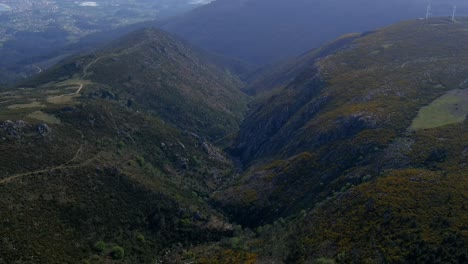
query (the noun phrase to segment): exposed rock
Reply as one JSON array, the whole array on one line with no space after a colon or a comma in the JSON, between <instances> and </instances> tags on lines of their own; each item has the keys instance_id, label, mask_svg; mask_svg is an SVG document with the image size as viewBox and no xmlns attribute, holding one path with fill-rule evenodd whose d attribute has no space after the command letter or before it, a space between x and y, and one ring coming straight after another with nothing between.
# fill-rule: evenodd
<instances>
[{"instance_id":1,"label":"exposed rock","mask_svg":"<svg viewBox=\"0 0 468 264\"><path fill-rule=\"evenodd\" d=\"M178 142L179 146L183 149L185 150L186 148L184 144L179 141Z\"/></svg>"},{"instance_id":2,"label":"exposed rock","mask_svg":"<svg viewBox=\"0 0 468 264\"><path fill-rule=\"evenodd\" d=\"M2 130L7 134L5 135L10 136L16 139L20 139L24 135L23 130L24 128L28 126L28 125L25 121L21 120L14 121L8 120L0 124L0 130Z\"/></svg>"},{"instance_id":3,"label":"exposed rock","mask_svg":"<svg viewBox=\"0 0 468 264\"><path fill-rule=\"evenodd\" d=\"M95 99L98 98L112 100L118 100L118 97L113 93L107 90L100 90L89 94L88 96Z\"/></svg>"},{"instance_id":4,"label":"exposed rock","mask_svg":"<svg viewBox=\"0 0 468 264\"><path fill-rule=\"evenodd\" d=\"M389 169L403 168L408 166L410 161L409 156L413 146L416 140L410 138L404 137L400 138L396 138L385 150L381 159L381 162L378 163L382 170Z\"/></svg>"},{"instance_id":5,"label":"exposed rock","mask_svg":"<svg viewBox=\"0 0 468 264\"><path fill-rule=\"evenodd\" d=\"M39 124L36 129L37 129L37 132L43 137L45 137L49 135L52 131L52 129L46 124Z\"/></svg>"},{"instance_id":6,"label":"exposed rock","mask_svg":"<svg viewBox=\"0 0 468 264\"><path fill-rule=\"evenodd\" d=\"M95 124L96 119L92 116L89 116L88 119L89 124L92 126L96 125Z\"/></svg>"},{"instance_id":7,"label":"exposed rock","mask_svg":"<svg viewBox=\"0 0 468 264\"><path fill-rule=\"evenodd\" d=\"M201 221L206 220L206 216L205 218L199 211L197 211L193 213L192 219L195 221Z\"/></svg>"},{"instance_id":8,"label":"exposed rock","mask_svg":"<svg viewBox=\"0 0 468 264\"><path fill-rule=\"evenodd\" d=\"M209 143L208 142L204 142L202 145L202 146L204 150L209 156L210 159L218 161L224 163L229 163L228 159L223 155L222 151L213 146Z\"/></svg>"},{"instance_id":9,"label":"exposed rock","mask_svg":"<svg viewBox=\"0 0 468 264\"><path fill-rule=\"evenodd\" d=\"M184 130L184 134L191 139L193 139L195 144L197 144L195 145L201 144L206 141L205 138L204 138L193 132L186 130L185 132Z\"/></svg>"},{"instance_id":10,"label":"exposed rock","mask_svg":"<svg viewBox=\"0 0 468 264\"><path fill-rule=\"evenodd\" d=\"M189 169L189 160L185 158L181 158L180 163L180 167L185 170Z\"/></svg>"},{"instance_id":11,"label":"exposed rock","mask_svg":"<svg viewBox=\"0 0 468 264\"><path fill-rule=\"evenodd\" d=\"M215 230L227 232L231 232L234 230L234 226L233 225L222 220L215 216L211 216L209 221L208 222L205 226L206 229L211 230Z\"/></svg>"},{"instance_id":12,"label":"exposed rock","mask_svg":"<svg viewBox=\"0 0 468 264\"><path fill-rule=\"evenodd\" d=\"M189 168L189 160L187 158L181 157L181 156L177 154L176 156L178 156L177 165L178 168L184 170L190 169Z\"/></svg>"},{"instance_id":13,"label":"exposed rock","mask_svg":"<svg viewBox=\"0 0 468 264\"><path fill-rule=\"evenodd\" d=\"M462 153L463 158L464 157L468 157L468 147L467 148L466 147Z\"/></svg>"},{"instance_id":14,"label":"exposed rock","mask_svg":"<svg viewBox=\"0 0 468 264\"><path fill-rule=\"evenodd\" d=\"M100 94L101 98L106 99L114 100L116 99L116 95L109 91L106 90L100 91L101 95Z\"/></svg>"}]
</instances>

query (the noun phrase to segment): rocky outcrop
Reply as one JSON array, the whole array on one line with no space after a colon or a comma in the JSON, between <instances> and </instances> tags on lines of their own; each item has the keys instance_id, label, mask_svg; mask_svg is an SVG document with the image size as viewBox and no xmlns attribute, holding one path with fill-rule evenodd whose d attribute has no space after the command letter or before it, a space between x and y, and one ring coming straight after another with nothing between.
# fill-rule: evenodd
<instances>
[{"instance_id":1,"label":"rocky outcrop","mask_svg":"<svg viewBox=\"0 0 468 264\"><path fill-rule=\"evenodd\" d=\"M25 121L21 120L14 121L8 120L0 124L0 133L3 134L3 137L10 137L16 139L21 139L24 135L24 129L29 125Z\"/></svg>"},{"instance_id":2,"label":"rocky outcrop","mask_svg":"<svg viewBox=\"0 0 468 264\"><path fill-rule=\"evenodd\" d=\"M22 139L27 135L38 135L44 138L50 135L52 130L47 124L43 123L34 126L22 120L10 121L12 120L8 120L0 123L0 138L6 139L8 138L16 140Z\"/></svg>"},{"instance_id":3,"label":"rocky outcrop","mask_svg":"<svg viewBox=\"0 0 468 264\"><path fill-rule=\"evenodd\" d=\"M47 137L52 131L52 129L46 124L40 124L38 125L37 125L36 129L39 134L43 137Z\"/></svg>"},{"instance_id":4,"label":"rocky outcrop","mask_svg":"<svg viewBox=\"0 0 468 264\"><path fill-rule=\"evenodd\" d=\"M228 159L226 158L221 150L215 147L209 143L207 142L203 142L202 145L203 150L208 154L210 159L223 163L229 164L230 163Z\"/></svg>"}]
</instances>

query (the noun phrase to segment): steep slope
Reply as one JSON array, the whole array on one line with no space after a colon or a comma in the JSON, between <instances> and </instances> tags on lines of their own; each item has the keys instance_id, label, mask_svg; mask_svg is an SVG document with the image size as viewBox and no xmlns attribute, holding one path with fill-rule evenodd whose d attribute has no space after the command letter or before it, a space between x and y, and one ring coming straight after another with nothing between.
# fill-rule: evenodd
<instances>
[{"instance_id":1,"label":"steep slope","mask_svg":"<svg viewBox=\"0 0 468 264\"><path fill-rule=\"evenodd\" d=\"M134 32L110 46L106 47L92 55L70 59L65 63L56 67L44 74L38 76L23 85L36 86L48 82L51 78L60 79L72 79L76 84L83 80L87 80L100 85L104 96L114 97L129 104L148 109L162 119L179 127L214 138L221 137L227 133L235 130L243 114L246 98L239 90L241 83L233 74L210 61L203 52L199 51L163 32L153 29L149 29Z\"/></svg>"},{"instance_id":2,"label":"steep slope","mask_svg":"<svg viewBox=\"0 0 468 264\"><path fill-rule=\"evenodd\" d=\"M38 67L42 69L50 68L62 60L67 57L96 49L109 42L114 41L136 30L149 27L155 23L152 21L147 21L100 32L91 34L84 36L74 43L70 43L62 36L57 36L53 38L62 38L61 43L51 41L51 34L47 34L48 30L41 32L37 32L25 39L20 38L7 41L0 50L0 56L2 60L0 63L0 83L6 85L12 85L25 80L38 73Z\"/></svg>"},{"instance_id":3,"label":"steep slope","mask_svg":"<svg viewBox=\"0 0 468 264\"><path fill-rule=\"evenodd\" d=\"M341 35L353 32L361 32L373 29L403 20L424 17L428 0L396 0L392 1L376 0L355 0L349 1L329 0L218 0L196 9L186 14L163 23L162 27L171 32L175 33L197 45L213 52L259 64L271 63L292 56L296 56L305 51L323 44ZM457 3L459 15L468 14L468 7L464 1L460 0L451 1L433 0L432 14L440 16L451 16L452 4Z\"/></svg>"},{"instance_id":4,"label":"steep slope","mask_svg":"<svg viewBox=\"0 0 468 264\"><path fill-rule=\"evenodd\" d=\"M146 30L135 33L95 54L71 59L38 76L19 88L1 91L0 96L0 208L2 214L0 225L0 263L154 263L173 248L218 240L233 233L233 227L208 202L208 196L229 178L234 169L232 162L223 153L210 143L209 139L222 136L236 127L244 108L245 96L237 89L238 81L232 76L211 64L183 43L160 31Z\"/></svg>"},{"instance_id":5,"label":"steep slope","mask_svg":"<svg viewBox=\"0 0 468 264\"><path fill-rule=\"evenodd\" d=\"M428 258L449 261L466 258L466 192L468 125L467 121L466 96L468 69L465 59L468 55L468 50L462 43L468 41L468 19L459 19L455 24L446 18L403 22L357 38L335 53L320 59L309 65L290 83L256 105L247 116L241 128L232 152L239 155L248 170L224 190L215 193L214 198L238 223L252 227L284 222L285 230L271 230L280 236L295 230L290 237L269 238L270 243L284 245L282 257L299 262L321 257L337 257L339 253L346 252L346 261L377 263L388 262L412 262L426 251ZM290 220L302 216L306 218L302 221Z\"/></svg>"},{"instance_id":6,"label":"steep slope","mask_svg":"<svg viewBox=\"0 0 468 264\"><path fill-rule=\"evenodd\" d=\"M334 53L344 48L355 39L362 35L357 33L345 35L319 48L306 52L300 56L288 60L281 63L266 67L261 68L249 76L246 81L247 85L242 88L246 93L263 97L267 96L279 89L283 88L290 83L300 74L317 60Z\"/></svg>"}]
</instances>

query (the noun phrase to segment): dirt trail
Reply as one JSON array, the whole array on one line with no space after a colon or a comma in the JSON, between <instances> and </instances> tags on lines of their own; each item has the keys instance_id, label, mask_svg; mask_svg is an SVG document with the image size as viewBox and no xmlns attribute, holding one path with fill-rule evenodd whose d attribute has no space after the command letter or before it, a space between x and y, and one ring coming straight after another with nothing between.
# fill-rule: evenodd
<instances>
[{"instance_id":1,"label":"dirt trail","mask_svg":"<svg viewBox=\"0 0 468 264\"><path fill-rule=\"evenodd\" d=\"M76 165L68 165L78 159L81 155L83 151L85 143L85 135L80 131L82 142L80 146L77 150L75 154L71 159L64 163L60 165L53 167L32 171L28 172L20 173L12 175L0 180L0 186L14 181L25 176L38 174L42 173L51 172L60 169L66 169L82 167L86 165L92 161L95 157L85 161L83 163ZM58 97L78 95L83 89L85 84L82 80L89 75L88 70L92 65L96 63L103 58L108 57L109 56L102 56L97 58L91 62L83 68L83 74L81 78L74 84L78 84L78 89L73 93L65 94L57 96ZM39 71L39 74L43 70L35 65L32 66L36 67Z\"/></svg>"},{"instance_id":2,"label":"dirt trail","mask_svg":"<svg viewBox=\"0 0 468 264\"><path fill-rule=\"evenodd\" d=\"M43 71L42 68L41 68L36 65L31 65L38 70L37 74L41 73Z\"/></svg>"},{"instance_id":3,"label":"dirt trail","mask_svg":"<svg viewBox=\"0 0 468 264\"><path fill-rule=\"evenodd\" d=\"M84 134L80 131L78 131L80 132L82 141L79 148L77 150L72 158L66 162L60 165L53 167L42 169L37 170L28 172L20 173L12 175L0 180L0 186L14 181L25 176L38 174L42 173L51 172L60 169L66 169L77 168L82 167L90 163L96 156L83 162L84 163L73 165L68 165L73 162L80 157L83 151L85 143L85 138Z\"/></svg>"},{"instance_id":4,"label":"dirt trail","mask_svg":"<svg viewBox=\"0 0 468 264\"><path fill-rule=\"evenodd\" d=\"M91 66L96 63L103 58L107 57L109 56L101 56L95 59L95 60L91 62L83 68L83 74L81 78L79 79L83 79L89 75L89 72L88 71Z\"/></svg>"},{"instance_id":5,"label":"dirt trail","mask_svg":"<svg viewBox=\"0 0 468 264\"><path fill-rule=\"evenodd\" d=\"M84 86L84 84L82 83L76 83L79 84L79 88L78 89L74 94L79 94L82 89Z\"/></svg>"}]
</instances>

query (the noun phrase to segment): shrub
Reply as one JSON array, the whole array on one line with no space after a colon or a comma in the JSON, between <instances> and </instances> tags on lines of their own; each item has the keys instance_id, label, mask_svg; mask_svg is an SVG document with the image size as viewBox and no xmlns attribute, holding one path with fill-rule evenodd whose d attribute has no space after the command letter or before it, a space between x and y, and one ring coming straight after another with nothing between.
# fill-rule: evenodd
<instances>
[{"instance_id":1,"label":"shrub","mask_svg":"<svg viewBox=\"0 0 468 264\"><path fill-rule=\"evenodd\" d=\"M125 147L125 143L123 141L119 141L117 144L117 146L119 149L123 149Z\"/></svg>"},{"instance_id":2,"label":"shrub","mask_svg":"<svg viewBox=\"0 0 468 264\"><path fill-rule=\"evenodd\" d=\"M145 243L145 238L142 234L138 234L136 237L139 242L144 243Z\"/></svg>"},{"instance_id":3,"label":"shrub","mask_svg":"<svg viewBox=\"0 0 468 264\"><path fill-rule=\"evenodd\" d=\"M111 254L113 258L119 260L124 258L125 254L125 252L123 248L119 246L114 246L112 249Z\"/></svg>"},{"instance_id":4,"label":"shrub","mask_svg":"<svg viewBox=\"0 0 468 264\"><path fill-rule=\"evenodd\" d=\"M337 263L332 259L320 258L318 259L317 259L313 262L316 264L333 264Z\"/></svg>"},{"instance_id":5,"label":"shrub","mask_svg":"<svg viewBox=\"0 0 468 264\"><path fill-rule=\"evenodd\" d=\"M106 248L106 243L103 242L103 241L99 241L95 243L93 247L94 249L95 250L99 252L101 252L105 250Z\"/></svg>"},{"instance_id":6,"label":"shrub","mask_svg":"<svg viewBox=\"0 0 468 264\"><path fill-rule=\"evenodd\" d=\"M145 159L143 157L139 156L137 158L136 156L136 161L140 167L144 167L145 165Z\"/></svg>"}]
</instances>

